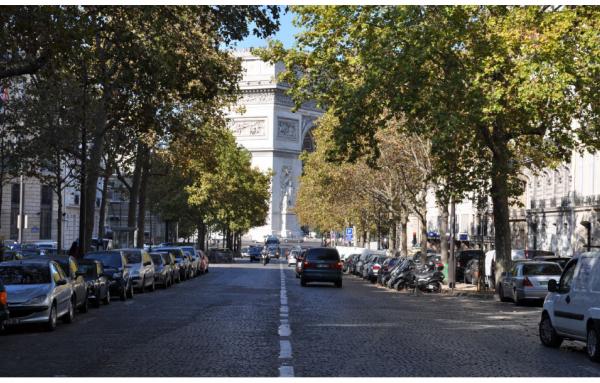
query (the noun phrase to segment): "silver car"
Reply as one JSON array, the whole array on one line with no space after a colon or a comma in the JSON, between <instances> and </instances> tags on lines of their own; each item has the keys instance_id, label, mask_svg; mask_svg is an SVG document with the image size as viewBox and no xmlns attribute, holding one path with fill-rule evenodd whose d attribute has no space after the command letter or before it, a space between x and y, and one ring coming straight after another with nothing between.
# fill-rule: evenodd
<instances>
[{"instance_id":1,"label":"silver car","mask_svg":"<svg viewBox=\"0 0 600 383\"><path fill-rule=\"evenodd\" d=\"M143 293L148 286L154 292L156 283L154 275L154 265L151 257L147 251L142 249L122 249L123 253L127 259L127 263L126 267L129 269L133 286L133 287L139 289Z\"/></svg>"},{"instance_id":2,"label":"silver car","mask_svg":"<svg viewBox=\"0 0 600 383\"><path fill-rule=\"evenodd\" d=\"M557 263L550 262L528 261L522 261L514 264L510 271L502 273L498 286L498 293L501 300L504 301L512 300L517 305L526 300L543 300L546 296L548 292L548 282L552 279L559 280L562 270Z\"/></svg>"},{"instance_id":3,"label":"silver car","mask_svg":"<svg viewBox=\"0 0 600 383\"><path fill-rule=\"evenodd\" d=\"M58 318L62 317L65 323L71 323L74 317L75 303L72 288L67 276L59 265L54 261L46 259L28 259L24 260L5 262L0 264L0 276L6 288L8 308L10 312L10 318L7 324L36 323L45 323L48 330L55 330Z\"/></svg>"}]
</instances>

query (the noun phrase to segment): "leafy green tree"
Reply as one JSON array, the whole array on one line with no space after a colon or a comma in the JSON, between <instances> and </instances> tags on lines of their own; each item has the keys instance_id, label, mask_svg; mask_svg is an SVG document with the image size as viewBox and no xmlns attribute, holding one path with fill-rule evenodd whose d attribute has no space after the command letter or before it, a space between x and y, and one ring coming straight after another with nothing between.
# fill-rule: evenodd
<instances>
[{"instance_id":1,"label":"leafy green tree","mask_svg":"<svg viewBox=\"0 0 600 383\"><path fill-rule=\"evenodd\" d=\"M297 23L307 28L298 36L296 48L285 52L280 43L273 43L264 56L276 60L283 60L287 69L282 78L292 85L291 94L297 103L313 97L321 107L331 111L341 121L335 135L337 145L331 156L352 159L364 154L377 155L375 131L382 128L390 115L406 119L408 130L430 137L433 155L438 158L434 171L443 177L447 186L439 190L455 198L482 185L488 185L493 204L498 274L510 264L509 202L524 187L518 177L523 167L540 168L567 158L580 141L592 145L598 144L597 60L600 12L597 7L479 6L341 6L329 7L299 6L292 9L299 14ZM574 124L576 118L581 126Z\"/></svg>"}]
</instances>

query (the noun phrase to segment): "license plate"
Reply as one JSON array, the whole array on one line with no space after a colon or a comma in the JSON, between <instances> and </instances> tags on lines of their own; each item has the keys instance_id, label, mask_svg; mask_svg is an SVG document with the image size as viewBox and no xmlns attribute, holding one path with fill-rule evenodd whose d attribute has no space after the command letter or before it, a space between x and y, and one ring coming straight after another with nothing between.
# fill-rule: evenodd
<instances>
[{"instance_id":1,"label":"license plate","mask_svg":"<svg viewBox=\"0 0 600 383\"><path fill-rule=\"evenodd\" d=\"M319 264L318 263L317 268L327 268L330 266L326 264Z\"/></svg>"}]
</instances>

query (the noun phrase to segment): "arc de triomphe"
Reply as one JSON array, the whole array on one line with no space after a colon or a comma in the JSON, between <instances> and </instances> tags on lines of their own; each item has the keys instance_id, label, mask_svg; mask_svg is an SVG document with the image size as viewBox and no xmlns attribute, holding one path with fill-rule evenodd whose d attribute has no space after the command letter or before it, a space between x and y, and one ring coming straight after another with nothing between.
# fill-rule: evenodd
<instances>
[{"instance_id":1,"label":"arc de triomphe","mask_svg":"<svg viewBox=\"0 0 600 383\"><path fill-rule=\"evenodd\" d=\"M294 105L290 98L285 94L286 86L276 81L276 77L283 69L283 64L279 63L274 65L265 62L254 56L247 49L234 52L241 59L244 73L240 86L242 95L239 105L228 112L229 125L238 142L252 153L252 164L263 171L272 170L274 174L271 181L271 196L270 207L265 226L252 228L246 237L253 240L262 241L266 235L275 234L285 238L301 236L301 229L293 212L298 186L298 180L302 171L302 164L299 156L303 148L310 150L313 144L310 132L315 120L323 113L312 104L308 103L292 113ZM243 106L243 113L239 110L238 106Z\"/></svg>"}]
</instances>

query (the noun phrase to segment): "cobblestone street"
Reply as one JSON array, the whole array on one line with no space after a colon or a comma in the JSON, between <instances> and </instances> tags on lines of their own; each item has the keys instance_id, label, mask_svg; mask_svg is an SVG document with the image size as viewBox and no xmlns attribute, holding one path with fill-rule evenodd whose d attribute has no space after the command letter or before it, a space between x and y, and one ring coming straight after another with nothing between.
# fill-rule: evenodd
<instances>
[{"instance_id":1,"label":"cobblestone street","mask_svg":"<svg viewBox=\"0 0 600 383\"><path fill-rule=\"evenodd\" d=\"M178 285L169 290L135 295L134 299L125 303L116 301L101 309L77 315L73 325L60 324L56 332L48 333L37 327L23 327L9 330L2 338L0 376L275 376L393 376L600 376L600 367L587 360L581 343L567 342L558 350L547 349L540 344L537 334L540 306L517 307L512 304L471 298L423 295L416 297L380 288L353 277L345 276L343 289L316 284L302 289L291 268L276 261L266 266L239 260L234 264L212 265L209 274Z\"/></svg>"}]
</instances>

